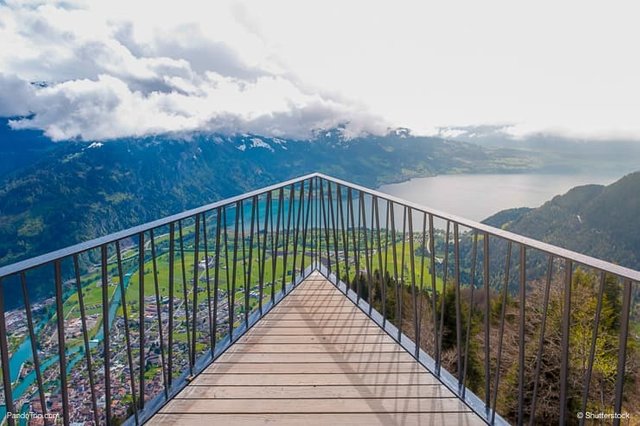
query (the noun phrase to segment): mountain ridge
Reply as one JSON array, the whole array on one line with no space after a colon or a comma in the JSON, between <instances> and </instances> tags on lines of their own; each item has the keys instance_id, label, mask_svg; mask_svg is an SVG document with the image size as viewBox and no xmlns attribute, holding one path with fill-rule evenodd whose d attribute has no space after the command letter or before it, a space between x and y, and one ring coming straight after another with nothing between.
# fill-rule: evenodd
<instances>
[{"instance_id":1,"label":"mountain ridge","mask_svg":"<svg viewBox=\"0 0 640 426\"><path fill-rule=\"evenodd\" d=\"M535 157L515 150L484 148L470 144L429 137L410 136L407 132L391 132L386 136L372 136L345 141L340 132L327 131L312 141L300 141L246 134L233 136L217 134L162 135L136 139L124 139L105 142L59 142L36 161L0 178L0 264L10 263L176 213L264 186L316 171L321 172L371 187L416 177L448 173L513 172L531 169L536 166Z\"/></svg>"}]
</instances>

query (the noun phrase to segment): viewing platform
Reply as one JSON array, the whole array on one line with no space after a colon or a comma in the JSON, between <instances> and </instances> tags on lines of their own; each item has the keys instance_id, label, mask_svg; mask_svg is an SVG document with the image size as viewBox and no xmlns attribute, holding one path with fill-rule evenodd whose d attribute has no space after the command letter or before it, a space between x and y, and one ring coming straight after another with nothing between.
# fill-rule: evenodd
<instances>
[{"instance_id":1,"label":"viewing platform","mask_svg":"<svg viewBox=\"0 0 640 426\"><path fill-rule=\"evenodd\" d=\"M316 172L0 268L0 424L22 425L21 415L37 416L35 424L91 425L192 424L376 425L585 424L586 413L603 413L614 425L635 423L640 416L638 391L640 356L640 272L404 200Z\"/></svg>"},{"instance_id":2,"label":"viewing platform","mask_svg":"<svg viewBox=\"0 0 640 426\"><path fill-rule=\"evenodd\" d=\"M421 365L402 347L322 275L315 271L239 339L152 418L148 424L155 425L179 424L184 425L220 424L255 425L268 423L282 425L369 425L384 424L459 425L479 425L486 424L475 413Z\"/></svg>"}]
</instances>

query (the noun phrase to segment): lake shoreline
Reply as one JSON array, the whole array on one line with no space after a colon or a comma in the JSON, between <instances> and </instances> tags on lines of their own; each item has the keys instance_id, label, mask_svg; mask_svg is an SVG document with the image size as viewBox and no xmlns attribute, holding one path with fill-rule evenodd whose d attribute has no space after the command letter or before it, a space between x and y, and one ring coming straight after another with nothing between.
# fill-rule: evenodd
<instances>
[{"instance_id":1,"label":"lake shoreline","mask_svg":"<svg viewBox=\"0 0 640 426\"><path fill-rule=\"evenodd\" d=\"M477 173L443 174L412 178L403 182L380 185L377 190L430 208L480 222L503 210L522 207L535 208L577 186L593 184L606 185L614 182L627 173L621 172L603 171L591 174L581 173L552 173L536 171L524 173Z\"/></svg>"}]
</instances>

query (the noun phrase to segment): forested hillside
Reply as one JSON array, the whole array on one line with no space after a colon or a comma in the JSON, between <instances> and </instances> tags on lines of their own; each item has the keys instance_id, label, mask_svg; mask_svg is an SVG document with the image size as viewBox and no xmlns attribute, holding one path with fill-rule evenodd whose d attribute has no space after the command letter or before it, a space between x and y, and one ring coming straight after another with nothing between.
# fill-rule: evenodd
<instances>
[{"instance_id":1,"label":"forested hillside","mask_svg":"<svg viewBox=\"0 0 640 426\"><path fill-rule=\"evenodd\" d=\"M608 186L590 185L573 188L565 194L557 196L540 207L533 209L520 208L503 211L487 219L485 223L569 249L636 269L640 269L640 171L628 175Z\"/></svg>"}]
</instances>

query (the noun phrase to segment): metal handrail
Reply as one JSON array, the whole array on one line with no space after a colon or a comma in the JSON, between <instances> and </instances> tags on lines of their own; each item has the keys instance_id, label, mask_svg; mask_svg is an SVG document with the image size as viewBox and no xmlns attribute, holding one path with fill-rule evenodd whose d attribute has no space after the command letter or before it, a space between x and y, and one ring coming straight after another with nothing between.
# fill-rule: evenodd
<instances>
[{"instance_id":1,"label":"metal handrail","mask_svg":"<svg viewBox=\"0 0 640 426\"><path fill-rule=\"evenodd\" d=\"M84 357L90 383L94 422L113 420L110 404L114 397L110 376L112 319L122 321L126 346L128 382L120 384L133 398L133 412L129 423L141 424L186 385L188 378L200 372L285 296L292 287L314 269L321 270L416 358L489 424L503 421L499 414L512 421L534 423L544 343L552 284L562 295L560 317L560 381L558 417L563 424L568 418L570 343L574 273L580 266L594 272L599 278L595 316L581 399L581 410L587 409L606 280L611 275L621 295L620 327L613 409L617 414L622 411L634 286L640 281L640 272L414 203L322 174L316 172L0 268L0 313L5 311L4 291L21 285L34 370L37 376L37 392L44 415L46 411L43 382L44 363L39 362L36 326L32 317L28 274L50 266L55 289L55 312L45 324L58 334L58 365L64 424L70 424L69 363ZM503 382L503 339L508 304L517 314L518 339L517 370L518 399L513 413L499 413L499 392ZM528 293L536 286L544 289L543 314L535 361L533 401L525 399L525 375L526 335ZM81 255L100 249L98 281L102 306L101 338L92 343L82 297L87 278L82 273ZM468 384L472 315L482 317L481 329L483 375L482 386L473 393ZM69 353L66 338L65 299L71 290L78 297L83 347ZM3 372L3 389L9 410L14 412L8 327L4 315L0 315L0 355ZM145 374L149 360L147 343L158 340L160 355L151 365L159 372L147 380ZM186 341L179 354L174 353L177 311L180 310ZM109 285L117 282L114 294L121 294L122 316L110 311ZM104 384L106 408L98 413L95 385ZM124 282L131 282L135 270L139 292L130 298ZM123 259L120 241L134 243L133 256ZM453 311L455 326L446 332L445 307ZM493 321L498 321L500 339L496 348L489 335L495 331ZM543 272L533 277L527 262L534 259ZM454 364L443 357L447 345L454 349ZM166 255L168 271L159 273L158 260ZM455 293L453 306L446 305L447 287ZM144 309L151 308L155 317L147 327ZM168 296L160 294L159 275L168 287ZM483 295L484 305L476 307L474 292ZM434 219L446 222L446 229L435 229ZM492 313L490 304L501 302L501 312ZM126 309L138 309L135 322ZM469 301L462 296L463 287L470 290ZM136 338L139 346L137 364L134 360ZM97 371L103 371L104 383L98 383ZM153 231L168 228L168 232L161 237ZM226 211L236 211L230 224ZM145 283L146 270L150 268L152 277ZM401 217L394 216L396 208L402 209ZM124 264L133 268L125 275ZM554 271L564 275L556 280ZM516 269L519 277L510 279Z\"/></svg>"},{"instance_id":2,"label":"metal handrail","mask_svg":"<svg viewBox=\"0 0 640 426\"><path fill-rule=\"evenodd\" d=\"M626 278L635 282L640 282L640 271L635 270L570 250L559 247L505 230L444 212L385 193L371 189L320 173L315 173L309 176L315 176L370 195L374 195L378 198L410 207L415 210L432 215L437 218L455 223L483 233L489 234L511 242L524 245L558 257L565 258L589 267L606 270L621 277Z\"/></svg>"},{"instance_id":3,"label":"metal handrail","mask_svg":"<svg viewBox=\"0 0 640 426\"><path fill-rule=\"evenodd\" d=\"M248 199L252 197L265 194L265 193L307 180L318 175L316 172L242 194L179 213L147 223L139 225L104 236L57 250L8 265L0 267L0 278L31 269L35 268L58 259L66 257L100 247L131 236L184 219L225 206L232 205L239 201Z\"/></svg>"},{"instance_id":4,"label":"metal handrail","mask_svg":"<svg viewBox=\"0 0 640 426\"><path fill-rule=\"evenodd\" d=\"M584 265L599 269L607 270L621 277L627 278L635 282L640 282L640 271L635 270L583 254L546 243L508 231L438 210L385 193L371 189L317 172L296 178L216 202L120 231L15 263L0 267L0 277L11 275L21 271L34 268L57 259L80 253L136 234L208 211L224 205L230 205L240 200L245 199L316 177L324 179L396 203L406 205L416 210L430 214L438 218L449 221L520 244L524 244L530 247L558 257L567 258Z\"/></svg>"}]
</instances>

